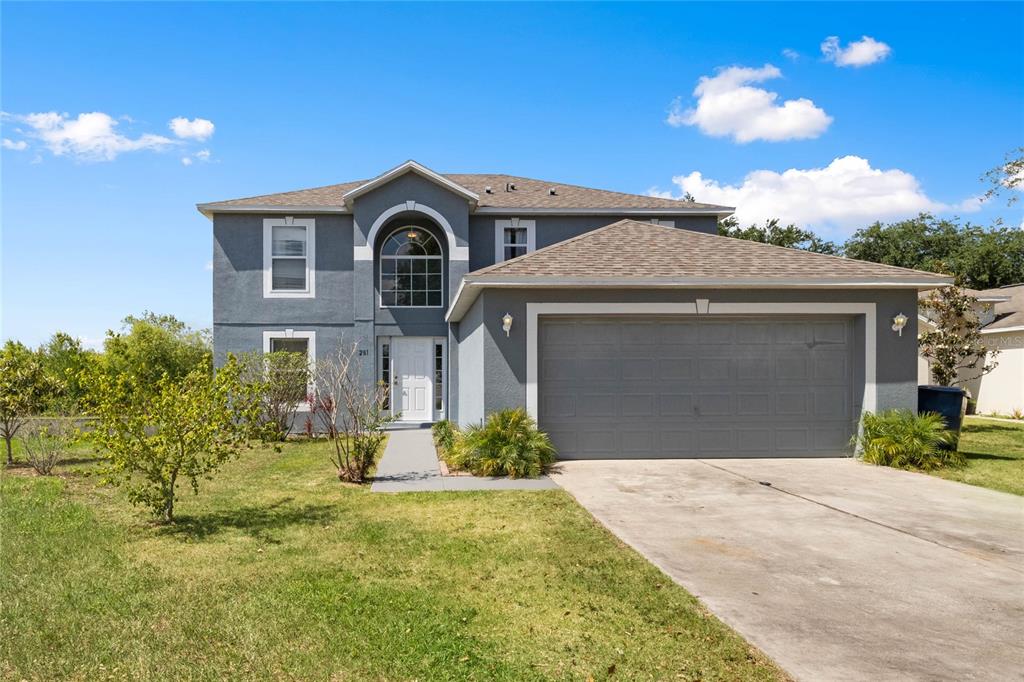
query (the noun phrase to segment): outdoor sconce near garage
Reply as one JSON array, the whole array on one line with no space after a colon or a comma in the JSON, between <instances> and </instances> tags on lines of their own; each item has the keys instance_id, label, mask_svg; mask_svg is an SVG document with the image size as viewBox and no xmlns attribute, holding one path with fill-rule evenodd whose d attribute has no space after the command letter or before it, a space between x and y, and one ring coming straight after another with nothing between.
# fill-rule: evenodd
<instances>
[{"instance_id":1,"label":"outdoor sconce near garage","mask_svg":"<svg viewBox=\"0 0 1024 682\"><path fill-rule=\"evenodd\" d=\"M513 321L513 317L510 313L506 313L502 318L502 328L505 333L507 337L509 337Z\"/></svg>"},{"instance_id":2,"label":"outdoor sconce near garage","mask_svg":"<svg viewBox=\"0 0 1024 682\"><path fill-rule=\"evenodd\" d=\"M907 316L902 313L896 315L893 319L892 324L892 330L896 332L902 337L902 332L908 320Z\"/></svg>"}]
</instances>

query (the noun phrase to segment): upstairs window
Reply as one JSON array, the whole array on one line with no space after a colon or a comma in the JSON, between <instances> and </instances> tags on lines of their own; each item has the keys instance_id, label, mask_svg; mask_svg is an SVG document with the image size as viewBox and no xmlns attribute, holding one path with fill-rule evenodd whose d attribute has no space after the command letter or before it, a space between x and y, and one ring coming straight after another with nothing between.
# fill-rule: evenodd
<instances>
[{"instance_id":1,"label":"upstairs window","mask_svg":"<svg viewBox=\"0 0 1024 682\"><path fill-rule=\"evenodd\" d=\"M430 233L418 227L410 226L397 229L386 238L382 246L379 265L380 269L380 294L382 307L443 307L442 273L443 259L440 244Z\"/></svg>"},{"instance_id":2,"label":"upstairs window","mask_svg":"<svg viewBox=\"0 0 1024 682\"><path fill-rule=\"evenodd\" d=\"M315 222L311 219L301 219L286 218L264 220L264 297L314 297L314 236Z\"/></svg>"},{"instance_id":3,"label":"upstairs window","mask_svg":"<svg viewBox=\"0 0 1024 682\"><path fill-rule=\"evenodd\" d=\"M514 218L509 220L497 220L495 230L495 262L501 262L527 254L535 250L535 220L521 220Z\"/></svg>"}]
</instances>

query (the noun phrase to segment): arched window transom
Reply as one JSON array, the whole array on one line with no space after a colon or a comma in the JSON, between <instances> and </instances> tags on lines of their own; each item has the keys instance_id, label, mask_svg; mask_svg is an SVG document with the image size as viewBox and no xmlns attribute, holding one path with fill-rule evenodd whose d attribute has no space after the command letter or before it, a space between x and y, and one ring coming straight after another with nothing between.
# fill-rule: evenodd
<instances>
[{"instance_id":1,"label":"arched window transom","mask_svg":"<svg viewBox=\"0 0 1024 682\"><path fill-rule=\"evenodd\" d=\"M392 231L382 244L380 256L380 291L382 307L441 307L443 303L442 274L443 258L440 245L433 235L421 228L413 226L405 226Z\"/></svg>"}]
</instances>

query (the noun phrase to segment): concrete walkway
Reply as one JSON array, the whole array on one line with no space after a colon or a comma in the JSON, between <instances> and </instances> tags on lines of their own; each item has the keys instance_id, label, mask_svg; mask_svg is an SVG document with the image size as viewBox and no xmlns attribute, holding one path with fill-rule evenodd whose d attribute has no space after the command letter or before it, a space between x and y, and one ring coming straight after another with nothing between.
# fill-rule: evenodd
<instances>
[{"instance_id":1,"label":"concrete walkway","mask_svg":"<svg viewBox=\"0 0 1024 682\"><path fill-rule=\"evenodd\" d=\"M812 681L893 680L1024 680L1024 498L925 475L863 464L851 459L564 461L552 477L613 532L699 598L724 621L775 660L796 679Z\"/></svg>"},{"instance_id":2,"label":"concrete walkway","mask_svg":"<svg viewBox=\"0 0 1024 682\"><path fill-rule=\"evenodd\" d=\"M497 490L540 490L558 488L547 476L535 479L518 479L465 476L441 476L430 430L423 428L391 431L383 456L378 465L371 492L401 492Z\"/></svg>"}]
</instances>

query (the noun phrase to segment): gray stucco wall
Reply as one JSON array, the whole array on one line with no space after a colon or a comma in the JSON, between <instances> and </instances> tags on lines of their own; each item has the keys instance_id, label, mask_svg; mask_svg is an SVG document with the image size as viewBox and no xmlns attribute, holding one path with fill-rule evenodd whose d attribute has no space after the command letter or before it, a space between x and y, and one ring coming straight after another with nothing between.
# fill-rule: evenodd
<instances>
[{"instance_id":1,"label":"gray stucco wall","mask_svg":"<svg viewBox=\"0 0 1024 682\"><path fill-rule=\"evenodd\" d=\"M535 234L536 248L542 248L632 216L623 215L567 216L517 214L511 211L507 216L495 215L473 215L469 217L470 271L476 270L494 264L495 246L495 221L517 217L536 221ZM633 216L636 220L647 221L654 217L675 222L675 227L713 234L717 233L717 216Z\"/></svg>"},{"instance_id":2,"label":"gray stucco wall","mask_svg":"<svg viewBox=\"0 0 1024 682\"><path fill-rule=\"evenodd\" d=\"M704 297L714 302L867 302L876 304L876 391L879 410L899 408L916 409L916 378L916 292L903 290L867 290L863 291L799 290L561 290L531 291L511 289L490 289L482 292L482 315L480 320L464 318L460 325L462 336L470 339L475 326L483 329L483 357L479 365L462 364L464 375L482 375L484 383L482 409L485 414L499 409L525 405L526 383L526 302L691 302ZM890 330L891 319L901 311L910 318L901 337ZM863 356L863 315L855 322L856 356L859 362ZM511 313L515 321L509 337L501 330L501 318L506 312ZM466 424L469 405L461 405L460 422ZM857 381L863 385L863 367L857 367Z\"/></svg>"},{"instance_id":3,"label":"gray stucco wall","mask_svg":"<svg viewBox=\"0 0 1024 682\"><path fill-rule=\"evenodd\" d=\"M466 314L458 326L458 365L463 368L478 368L485 367L485 359L484 345L487 332L483 317L483 299L478 299ZM462 425L481 422L485 415L484 374L480 371L464 372L459 383L457 398L458 409L456 415L449 417Z\"/></svg>"},{"instance_id":4,"label":"gray stucco wall","mask_svg":"<svg viewBox=\"0 0 1024 682\"><path fill-rule=\"evenodd\" d=\"M324 214L295 214L295 218L315 218L316 298L263 298L263 222L264 214L216 214L213 223L213 321L215 362L222 363L228 351L237 353L262 350L262 332L287 329L317 332L316 347L319 356L336 348L341 329L351 329L353 322L352 294L353 276L352 216Z\"/></svg>"}]
</instances>

